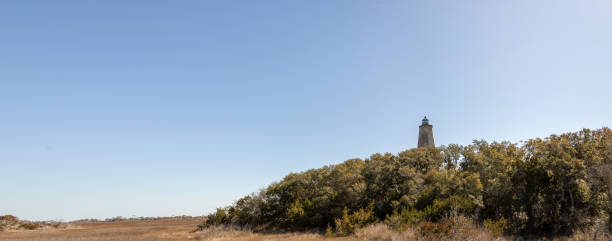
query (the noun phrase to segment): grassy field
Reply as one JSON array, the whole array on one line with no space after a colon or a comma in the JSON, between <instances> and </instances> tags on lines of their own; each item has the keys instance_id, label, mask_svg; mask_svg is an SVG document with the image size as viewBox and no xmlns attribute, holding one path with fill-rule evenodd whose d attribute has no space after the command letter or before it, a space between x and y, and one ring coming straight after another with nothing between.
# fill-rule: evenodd
<instances>
[{"instance_id":1,"label":"grassy field","mask_svg":"<svg viewBox=\"0 0 612 241\"><path fill-rule=\"evenodd\" d=\"M241 230L219 227L212 227L199 232L192 232L202 220L198 218L184 219L138 220L128 220L113 222L90 222L68 223L66 227L58 229L52 228L37 230L15 230L0 232L0 241L164 241L197 240L236 241L274 241L278 240L303 241L311 240L316 241L320 240L337 241L400 241L453 240L487 241L491 240L500 241L517 239L509 238L495 237L482 228L473 227L456 230L453 234L442 236L431 236L427 237L420 235L418 231L410 230L401 233L391 231L385 224L375 224L360 230L354 235L347 237L326 238L324 235L312 233L291 233L269 234L254 233L247 230ZM562 240L583 241L592 240L592 234L580 234L571 237L548 239L552 240ZM610 240L610 236L602 235L596 240Z\"/></svg>"},{"instance_id":2,"label":"grassy field","mask_svg":"<svg viewBox=\"0 0 612 241\"><path fill-rule=\"evenodd\" d=\"M180 219L176 220L162 220L140 221L97 222L92 222L70 223L67 228L61 229L23 230L17 230L0 232L0 240L5 241L58 241L62 240L73 241L89 240L100 241L124 241L183 240L192 240L189 231L193 230L196 225L202 221L201 219Z\"/></svg>"},{"instance_id":3,"label":"grassy field","mask_svg":"<svg viewBox=\"0 0 612 241\"><path fill-rule=\"evenodd\" d=\"M301 233L267 234L258 234L247 231L242 231L219 228L214 228L206 230L202 232L191 233L202 220L200 219L178 219L176 220L125 221L111 222L93 222L71 223L67 227L62 229L22 230L15 230L0 232L0 240L5 241L159 241L198 240L315 240L324 240L323 236L316 234ZM335 240L344 240L340 238Z\"/></svg>"}]
</instances>

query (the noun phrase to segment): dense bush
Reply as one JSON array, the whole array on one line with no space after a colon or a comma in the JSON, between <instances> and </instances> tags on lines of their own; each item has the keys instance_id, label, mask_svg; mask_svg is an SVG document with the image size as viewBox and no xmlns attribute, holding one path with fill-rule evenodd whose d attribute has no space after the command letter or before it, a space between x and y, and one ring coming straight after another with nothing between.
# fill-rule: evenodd
<instances>
[{"instance_id":1,"label":"dense bush","mask_svg":"<svg viewBox=\"0 0 612 241\"><path fill-rule=\"evenodd\" d=\"M607 219L608 229L612 228L612 133L608 127L593 131L586 129L582 131L526 141L522 146L507 142L497 142L475 141L469 146L450 145L439 148L430 147L410 149L395 155L389 153L373 155L365 160L353 159L341 163L286 176L282 181L272 184L258 193L242 198L232 205L209 215L207 220L201 227L213 225L236 225L268 230L289 229L324 229L333 224L338 233L344 234L378 219L400 231L418 223L426 233L435 232L450 217L465 216L487 226L498 235L504 232L543 235L564 235L590 226L603 219ZM371 213L373 218L359 219L351 215ZM429 225L423 222L437 222Z\"/></svg>"},{"instance_id":2,"label":"dense bush","mask_svg":"<svg viewBox=\"0 0 612 241\"><path fill-rule=\"evenodd\" d=\"M496 236L501 236L504 232L506 229L507 225L507 221L506 219L502 217L501 219L497 220L485 219L484 224L485 228L492 234Z\"/></svg>"},{"instance_id":3,"label":"dense bush","mask_svg":"<svg viewBox=\"0 0 612 241\"><path fill-rule=\"evenodd\" d=\"M357 229L362 228L376 221L377 219L374 215L374 202L371 202L365 209L361 209L349 215L347 207L344 209L342 217L335 219L336 234L343 236L354 234Z\"/></svg>"},{"instance_id":4,"label":"dense bush","mask_svg":"<svg viewBox=\"0 0 612 241\"><path fill-rule=\"evenodd\" d=\"M2 215L4 216L0 216L0 231L2 231L15 228L16 227L20 224L20 220L16 217L12 215Z\"/></svg>"},{"instance_id":5,"label":"dense bush","mask_svg":"<svg viewBox=\"0 0 612 241\"><path fill-rule=\"evenodd\" d=\"M41 224L45 225L52 226L52 224L58 223L60 222L34 222L18 220L20 219L15 216L11 215L2 215L4 216L0 216L0 232L8 230L22 229L31 230L35 230L41 228Z\"/></svg>"},{"instance_id":6,"label":"dense bush","mask_svg":"<svg viewBox=\"0 0 612 241\"><path fill-rule=\"evenodd\" d=\"M40 228L40 225L36 223L28 222L26 223L21 223L23 224L19 225L19 228L29 230L35 230Z\"/></svg>"}]
</instances>

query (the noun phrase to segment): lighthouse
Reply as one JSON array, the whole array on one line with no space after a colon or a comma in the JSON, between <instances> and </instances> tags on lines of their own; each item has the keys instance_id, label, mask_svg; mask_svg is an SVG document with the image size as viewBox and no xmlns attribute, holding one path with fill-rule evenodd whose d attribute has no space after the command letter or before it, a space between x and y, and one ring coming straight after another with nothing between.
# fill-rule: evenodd
<instances>
[{"instance_id":1,"label":"lighthouse","mask_svg":"<svg viewBox=\"0 0 612 241\"><path fill-rule=\"evenodd\" d=\"M434 142L433 131L433 126L429 124L429 120L425 116L422 121L422 123L419 127L418 143L418 147L420 147L435 146Z\"/></svg>"}]
</instances>

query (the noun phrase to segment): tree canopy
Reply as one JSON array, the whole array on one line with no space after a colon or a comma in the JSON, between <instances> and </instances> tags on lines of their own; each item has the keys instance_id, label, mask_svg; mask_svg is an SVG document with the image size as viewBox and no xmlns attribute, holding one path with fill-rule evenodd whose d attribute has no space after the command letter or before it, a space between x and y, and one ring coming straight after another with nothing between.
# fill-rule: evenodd
<instances>
[{"instance_id":1,"label":"tree canopy","mask_svg":"<svg viewBox=\"0 0 612 241\"><path fill-rule=\"evenodd\" d=\"M565 235L606 219L608 228L612 229L612 133L608 127L596 130L584 129L578 132L533 139L524 142L520 145L508 142L489 142L478 140L467 146L454 145L410 149L396 154L375 154L365 159L351 159L338 164L287 175L284 179L211 214L202 226L219 225L231 225L248 226L265 230L295 230L335 228L340 231L353 229L371 222L381 221L398 228L425 221L435 222L451 215L461 214L483 223L503 220L504 230L509 233L548 235Z\"/></svg>"}]
</instances>

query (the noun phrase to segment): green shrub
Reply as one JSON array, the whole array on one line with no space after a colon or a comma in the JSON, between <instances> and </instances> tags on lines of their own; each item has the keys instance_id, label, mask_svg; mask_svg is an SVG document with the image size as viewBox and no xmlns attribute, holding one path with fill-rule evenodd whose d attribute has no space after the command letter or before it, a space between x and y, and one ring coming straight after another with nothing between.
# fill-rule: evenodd
<instances>
[{"instance_id":1,"label":"green shrub","mask_svg":"<svg viewBox=\"0 0 612 241\"><path fill-rule=\"evenodd\" d=\"M226 214L226 209L218 208L217 208L216 212L213 213L207 216L206 220L202 223L198 225L196 231L200 231L212 226L225 225L231 224L230 223L230 216Z\"/></svg>"},{"instance_id":2,"label":"green shrub","mask_svg":"<svg viewBox=\"0 0 612 241\"><path fill-rule=\"evenodd\" d=\"M386 224L396 231L404 231L413 226L423 221L425 214L423 211L419 211L413 208L409 209L404 207L399 213L396 209L391 215L387 215L387 216L384 222Z\"/></svg>"},{"instance_id":3,"label":"green shrub","mask_svg":"<svg viewBox=\"0 0 612 241\"><path fill-rule=\"evenodd\" d=\"M357 229L365 227L365 226L378 220L374 214L374 202L371 202L366 209L361 209L349 215L346 206L344 209L342 218L335 219L336 229L336 234L339 236L347 236L353 234Z\"/></svg>"},{"instance_id":4,"label":"green shrub","mask_svg":"<svg viewBox=\"0 0 612 241\"><path fill-rule=\"evenodd\" d=\"M507 220L503 217L498 220L494 221L490 219L485 219L484 224L487 230L497 237L501 236L504 232L506 229L507 224Z\"/></svg>"},{"instance_id":5,"label":"green shrub","mask_svg":"<svg viewBox=\"0 0 612 241\"><path fill-rule=\"evenodd\" d=\"M337 236L336 235L333 231L332 227L329 224L326 229L325 236L329 238L333 237Z\"/></svg>"},{"instance_id":6,"label":"green shrub","mask_svg":"<svg viewBox=\"0 0 612 241\"><path fill-rule=\"evenodd\" d=\"M430 221L440 221L445 218L454 215L472 215L474 208L472 201L467 198L462 197L454 195L446 199L440 200L434 200L432 205L426 207L423 214L424 218Z\"/></svg>"},{"instance_id":7,"label":"green shrub","mask_svg":"<svg viewBox=\"0 0 612 241\"><path fill-rule=\"evenodd\" d=\"M284 217L281 222L282 222L281 226L289 228L297 229L309 227L313 222L313 216L311 211L313 207L313 203L307 198L301 202L298 198L285 212Z\"/></svg>"}]
</instances>

